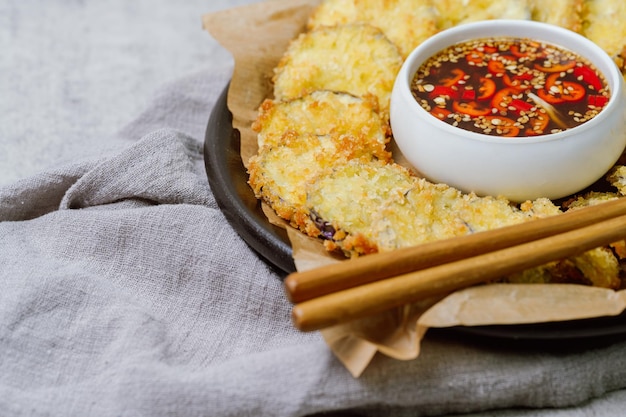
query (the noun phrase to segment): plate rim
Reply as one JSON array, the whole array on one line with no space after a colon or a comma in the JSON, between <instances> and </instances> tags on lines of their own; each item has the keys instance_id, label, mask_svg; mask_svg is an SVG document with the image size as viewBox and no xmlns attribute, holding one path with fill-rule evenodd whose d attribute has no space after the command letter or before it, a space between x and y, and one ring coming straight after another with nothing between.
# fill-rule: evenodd
<instances>
[{"instance_id":1,"label":"plate rim","mask_svg":"<svg viewBox=\"0 0 626 417\"><path fill-rule=\"evenodd\" d=\"M238 187L232 175L235 170L245 170L239 151L240 142L239 133L232 125L232 115L227 105L227 99L230 83L228 83L219 96L211 112L205 133L204 152L204 162L209 184L218 205L229 223L249 246L274 268L278 268L282 274L288 274L296 270L292 255L292 250L285 231L267 222L258 221L265 218L260 205L249 186ZM252 198L254 199L255 208L245 203Z\"/></svg>"}]
</instances>

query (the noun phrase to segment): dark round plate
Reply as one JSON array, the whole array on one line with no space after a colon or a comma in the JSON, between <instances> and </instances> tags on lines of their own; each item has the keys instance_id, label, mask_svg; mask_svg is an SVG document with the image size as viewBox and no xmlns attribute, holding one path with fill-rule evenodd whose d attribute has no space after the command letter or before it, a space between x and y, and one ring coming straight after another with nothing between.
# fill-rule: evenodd
<instances>
[{"instance_id":1,"label":"dark round plate","mask_svg":"<svg viewBox=\"0 0 626 417\"><path fill-rule=\"evenodd\" d=\"M240 140L239 133L232 125L232 116L226 105L228 85L220 96L210 116L206 132L204 148L205 165L209 183L218 204L229 222L245 241L252 248L271 265L277 268L284 275L295 271L291 247L285 231L269 223L261 209L260 204L247 183L247 174L240 156ZM585 339L589 341L612 340L626 335L626 313L619 316L551 323L543 323L524 325L502 325L453 328L455 332L470 336L513 341L548 342Z\"/></svg>"},{"instance_id":2,"label":"dark round plate","mask_svg":"<svg viewBox=\"0 0 626 417\"><path fill-rule=\"evenodd\" d=\"M239 133L232 125L232 115L227 107L228 85L218 99L210 116L205 136L204 151L205 163L209 184L219 206L228 221L250 247L273 266L278 268L283 273L287 274L295 271L291 247L286 232L282 229L269 223L261 208L260 204L247 183L248 177L240 156L240 138Z\"/></svg>"}]
</instances>

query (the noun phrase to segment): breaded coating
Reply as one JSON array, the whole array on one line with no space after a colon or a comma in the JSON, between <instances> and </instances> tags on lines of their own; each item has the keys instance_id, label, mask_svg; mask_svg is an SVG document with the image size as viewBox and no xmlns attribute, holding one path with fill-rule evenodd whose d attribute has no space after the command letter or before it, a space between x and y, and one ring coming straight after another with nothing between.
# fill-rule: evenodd
<instances>
[{"instance_id":1,"label":"breaded coating","mask_svg":"<svg viewBox=\"0 0 626 417\"><path fill-rule=\"evenodd\" d=\"M426 39L437 32L437 14L432 0L324 0L312 15L308 24L309 30L324 26L344 25L354 23L368 23L382 30L385 35L398 47L403 57L406 58L413 49Z\"/></svg>"},{"instance_id":2,"label":"breaded coating","mask_svg":"<svg viewBox=\"0 0 626 417\"><path fill-rule=\"evenodd\" d=\"M368 104L364 101L346 94L325 92L321 92L288 102L267 103L261 111L258 124L262 132L267 134L257 154L249 160L249 183L258 198L263 199L280 216L307 233L317 236L319 232L311 222L308 210L305 205L306 199L305 188L307 183L322 170L337 163L341 163L356 158L367 160L376 159L387 163L391 158L391 154L385 147L388 140L386 126ZM338 120L330 121L329 111L337 115L354 115L359 123L351 124ZM312 109L311 117L320 116L320 119L307 120L307 113L289 112L294 109L308 109ZM323 121L329 121L328 125L321 127Z\"/></svg>"},{"instance_id":3,"label":"breaded coating","mask_svg":"<svg viewBox=\"0 0 626 417\"><path fill-rule=\"evenodd\" d=\"M608 173L607 179L611 185L617 189L617 193L608 193L602 196L602 201L618 198L624 198L626 195L626 165L617 165ZM626 239L621 241L612 243L610 246L618 257L621 259L626 259Z\"/></svg>"},{"instance_id":4,"label":"breaded coating","mask_svg":"<svg viewBox=\"0 0 626 417\"><path fill-rule=\"evenodd\" d=\"M621 281L619 276L620 270L619 262L609 248L597 248L586 252L578 256L568 258L567 262L572 262L576 270L580 271L587 282L582 282L598 287L618 289L621 285ZM552 282L559 275L553 274Z\"/></svg>"},{"instance_id":5,"label":"breaded coating","mask_svg":"<svg viewBox=\"0 0 626 417\"><path fill-rule=\"evenodd\" d=\"M560 26L573 31L578 32L582 32L582 13L584 0L529 0L532 12L532 19L538 21L555 25Z\"/></svg>"},{"instance_id":6,"label":"breaded coating","mask_svg":"<svg viewBox=\"0 0 626 417\"><path fill-rule=\"evenodd\" d=\"M306 200L305 187L310 180L318 175L318 172L331 165L354 158L372 158L372 150L368 149L361 141L349 136L302 134L286 133L281 144L273 146L266 146L260 149L258 154L251 158L249 164L249 183L257 197L264 201L282 218L289 221L291 225L311 235L317 237L321 231L314 228L305 204Z\"/></svg>"},{"instance_id":7,"label":"breaded coating","mask_svg":"<svg viewBox=\"0 0 626 417\"><path fill-rule=\"evenodd\" d=\"M291 43L275 70L274 83L274 99L279 100L287 100L303 96L317 90L330 90L349 93L359 97L376 99L382 116L388 115L390 97L395 79L403 61L398 49L379 29L367 24L351 24L332 27L322 27L302 34Z\"/></svg>"},{"instance_id":8,"label":"breaded coating","mask_svg":"<svg viewBox=\"0 0 626 417\"><path fill-rule=\"evenodd\" d=\"M406 169L396 164L377 161L352 160L345 164L332 166L316 180L307 185L307 204L316 221L327 232L325 245L329 250L340 249L350 256L389 251L432 241L460 236L519 223L542 217L562 213L549 199L540 199L535 202L527 202L519 209L503 198L479 197L472 193L466 194L444 184L434 184L414 176ZM502 279L507 282L578 283L613 288L620 286L618 261L609 249L597 248L581 255L527 270Z\"/></svg>"},{"instance_id":9,"label":"breaded coating","mask_svg":"<svg viewBox=\"0 0 626 417\"><path fill-rule=\"evenodd\" d=\"M349 163L330 167L326 172L322 172L314 182L307 185L307 206L317 217L318 222L324 222L336 232L326 243L331 250L335 244L347 254L358 255L396 248L397 244L388 241L387 237L379 238L381 231L377 230L380 226L375 224L379 212L390 205L401 205L405 200L405 195L415 187L415 178L411 176L408 170L396 164L387 164L377 161L370 163L359 161L353 161Z\"/></svg>"},{"instance_id":10,"label":"breaded coating","mask_svg":"<svg viewBox=\"0 0 626 417\"><path fill-rule=\"evenodd\" d=\"M549 263L538 267L532 268L508 276L502 281L513 283L537 283L541 284L560 283L580 284L613 289L619 289L621 284L619 262L610 249L606 248L596 248L580 255Z\"/></svg>"},{"instance_id":11,"label":"breaded coating","mask_svg":"<svg viewBox=\"0 0 626 417\"><path fill-rule=\"evenodd\" d=\"M626 26L624 23L626 20L626 3L622 0L585 0L583 11L583 35L599 45L602 48L614 59L623 72L625 68L624 61L626 57Z\"/></svg>"},{"instance_id":12,"label":"breaded coating","mask_svg":"<svg viewBox=\"0 0 626 417\"><path fill-rule=\"evenodd\" d=\"M434 3L440 17L438 26L442 29L446 29L461 23L465 23L482 20L499 19L531 19L531 8L527 0L439 0Z\"/></svg>"},{"instance_id":13,"label":"breaded coating","mask_svg":"<svg viewBox=\"0 0 626 417\"><path fill-rule=\"evenodd\" d=\"M563 204L567 207L567 211L580 209L584 207L593 206L617 199L623 197L624 193L624 179L623 175L626 175L626 167L621 165L614 168L607 177L608 182L618 190L617 192L611 191L590 191L582 195L573 197ZM622 240L620 241L611 243L608 247L612 249L612 254L610 251L601 256L607 257L612 256L618 263L617 259L626 259L626 241ZM594 281L595 286L602 278L599 274ZM606 268L614 268L611 266L607 266L611 263L607 262ZM605 278L613 280L610 275ZM619 265L614 267L619 268ZM616 283L616 280L611 282Z\"/></svg>"},{"instance_id":14,"label":"breaded coating","mask_svg":"<svg viewBox=\"0 0 626 417\"><path fill-rule=\"evenodd\" d=\"M607 178L610 183L615 187L622 196L626 196L626 166L622 165L618 165L613 168L610 172Z\"/></svg>"},{"instance_id":15,"label":"breaded coating","mask_svg":"<svg viewBox=\"0 0 626 417\"><path fill-rule=\"evenodd\" d=\"M586 207L597 205L606 202L614 200L620 197L618 193L612 192L600 192L592 191L580 196L577 196L570 201L568 201L566 205L568 210L573 210L581 208Z\"/></svg>"},{"instance_id":16,"label":"breaded coating","mask_svg":"<svg viewBox=\"0 0 626 417\"><path fill-rule=\"evenodd\" d=\"M520 222L535 216L531 211L525 212L511 205L508 200L489 197L480 198L473 194L463 194L458 190L443 184L434 184L413 175L405 168L395 163L367 162L356 160L340 166L334 166L310 184L307 190L307 205L321 219L328 221L344 237L334 242L343 250L357 254L372 251L388 251L427 242L466 234Z\"/></svg>"},{"instance_id":17,"label":"breaded coating","mask_svg":"<svg viewBox=\"0 0 626 417\"><path fill-rule=\"evenodd\" d=\"M286 132L292 132L296 134L310 133L317 135L349 135L377 140L383 147L390 141L390 128L377 112L374 103L349 94L322 90L285 102L278 102L268 99L263 102L260 108L258 116L252 127L258 134L258 143L259 147L278 144Z\"/></svg>"}]
</instances>

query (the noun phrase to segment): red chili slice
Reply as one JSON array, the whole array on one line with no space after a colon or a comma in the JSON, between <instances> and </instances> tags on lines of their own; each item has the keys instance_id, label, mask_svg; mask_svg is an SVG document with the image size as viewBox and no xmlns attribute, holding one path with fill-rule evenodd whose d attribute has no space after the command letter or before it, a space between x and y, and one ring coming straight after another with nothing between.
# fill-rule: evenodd
<instances>
[{"instance_id":1,"label":"red chili slice","mask_svg":"<svg viewBox=\"0 0 626 417\"><path fill-rule=\"evenodd\" d=\"M453 110L456 112L465 114L474 117L483 116L487 115L491 113L491 108L483 105L475 101L459 102L456 101L452 103Z\"/></svg>"},{"instance_id":2,"label":"red chili slice","mask_svg":"<svg viewBox=\"0 0 626 417\"><path fill-rule=\"evenodd\" d=\"M517 99L513 99L509 104L509 109L511 108L515 109L513 110L516 114L527 113L531 111L531 110L534 106L534 104L528 102L523 100Z\"/></svg>"},{"instance_id":3,"label":"red chili slice","mask_svg":"<svg viewBox=\"0 0 626 417\"><path fill-rule=\"evenodd\" d=\"M589 95L588 98L588 106L592 106L597 108L601 108L605 106L608 102L609 98L601 95Z\"/></svg>"},{"instance_id":4,"label":"red chili slice","mask_svg":"<svg viewBox=\"0 0 626 417\"><path fill-rule=\"evenodd\" d=\"M520 45L516 44L514 44L510 46L509 51L515 56L519 58L523 58L528 56L529 54L526 52L522 52L520 48Z\"/></svg>"},{"instance_id":5,"label":"red chili slice","mask_svg":"<svg viewBox=\"0 0 626 417\"><path fill-rule=\"evenodd\" d=\"M465 77L465 73L462 69L455 68L450 71L450 75L446 77L442 77L441 82L442 85L445 86L450 87L455 85L461 80Z\"/></svg>"},{"instance_id":6,"label":"red chili slice","mask_svg":"<svg viewBox=\"0 0 626 417\"><path fill-rule=\"evenodd\" d=\"M539 64L534 65L535 69L548 73L564 72L572 68L576 65L576 61L572 60L573 61L564 61L557 64L552 64L548 66L544 66Z\"/></svg>"},{"instance_id":7,"label":"red chili slice","mask_svg":"<svg viewBox=\"0 0 626 417\"><path fill-rule=\"evenodd\" d=\"M557 104L566 101L578 101L584 98L586 94L585 87L578 83L569 81L561 81L560 73L555 73L547 77L544 90L539 90L538 95L545 100L552 104Z\"/></svg>"},{"instance_id":8,"label":"red chili slice","mask_svg":"<svg viewBox=\"0 0 626 417\"><path fill-rule=\"evenodd\" d=\"M461 93L461 100L470 101L472 101L476 99L476 91L472 89L463 89Z\"/></svg>"},{"instance_id":9,"label":"red chili slice","mask_svg":"<svg viewBox=\"0 0 626 417\"><path fill-rule=\"evenodd\" d=\"M524 90L532 87L531 80L532 82L533 76L527 73L525 74L519 74L512 76L507 75L509 74L504 74L502 78L505 85L509 87Z\"/></svg>"},{"instance_id":10,"label":"red chili slice","mask_svg":"<svg viewBox=\"0 0 626 417\"><path fill-rule=\"evenodd\" d=\"M543 134L549 123L550 119L546 114L539 113L532 117L531 116L529 123L530 127L525 130L525 136L534 136Z\"/></svg>"},{"instance_id":11,"label":"red chili slice","mask_svg":"<svg viewBox=\"0 0 626 417\"><path fill-rule=\"evenodd\" d=\"M515 75L515 78L518 79L525 81L532 81L534 78L533 74L529 72L524 72L526 73L523 73Z\"/></svg>"},{"instance_id":12,"label":"red chili slice","mask_svg":"<svg viewBox=\"0 0 626 417\"><path fill-rule=\"evenodd\" d=\"M563 99L561 94L556 95L550 92L550 91L546 89L542 89L537 91L537 95L542 99L551 104L559 104L564 102L564 99Z\"/></svg>"},{"instance_id":13,"label":"red chili slice","mask_svg":"<svg viewBox=\"0 0 626 417\"><path fill-rule=\"evenodd\" d=\"M493 59L488 62L488 66L487 67L489 71L490 72L495 75L500 74L504 74L506 71L505 65L502 61Z\"/></svg>"},{"instance_id":14,"label":"red chili slice","mask_svg":"<svg viewBox=\"0 0 626 417\"><path fill-rule=\"evenodd\" d=\"M473 50L465 56L466 61L471 65L479 65L483 63L484 61L485 54L481 51Z\"/></svg>"},{"instance_id":15,"label":"red chili slice","mask_svg":"<svg viewBox=\"0 0 626 417\"><path fill-rule=\"evenodd\" d=\"M561 77L560 73L556 73L549 75L546 79L545 85L545 89L548 90L552 87L555 86Z\"/></svg>"},{"instance_id":16,"label":"red chili slice","mask_svg":"<svg viewBox=\"0 0 626 417\"><path fill-rule=\"evenodd\" d=\"M563 91L562 98L566 101L574 102L575 101L579 101L583 99L586 95L586 91L583 85L575 82L564 81L562 84L563 86Z\"/></svg>"},{"instance_id":17,"label":"red chili slice","mask_svg":"<svg viewBox=\"0 0 626 417\"><path fill-rule=\"evenodd\" d=\"M496 90L496 83L490 78L484 77L480 77L480 84L478 88L478 95L477 100L486 100L491 98L494 94Z\"/></svg>"},{"instance_id":18,"label":"red chili slice","mask_svg":"<svg viewBox=\"0 0 626 417\"><path fill-rule=\"evenodd\" d=\"M441 120L445 120L451 112L451 111L445 108L436 107L430 111L431 114L437 118Z\"/></svg>"},{"instance_id":19,"label":"red chili slice","mask_svg":"<svg viewBox=\"0 0 626 417\"><path fill-rule=\"evenodd\" d=\"M498 136L510 137L514 137L518 135L521 130L515 125L516 121L506 117L496 115L494 116L487 116L483 119L488 122L492 127L493 129L497 129Z\"/></svg>"},{"instance_id":20,"label":"red chili slice","mask_svg":"<svg viewBox=\"0 0 626 417\"><path fill-rule=\"evenodd\" d=\"M496 92L491 102L491 106L499 111L507 110L510 104L514 100L514 96L519 95L519 90L512 88L504 88Z\"/></svg>"},{"instance_id":21,"label":"red chili slice","mask_svg":"<svg viewBox=\"0 0 626 417\"><path fill-rule=\"evenodd\" d=\"M594 90L599 91L604 87L600 78L596 72L587 66L583 65L584 66L575 66L573 73L579 80L583 81L593 88Z\"/></svg>"},{"instance_id":22,"label":"red chili slice","mask_svg":"<svg viewBox=\"0 0 626 417\"><path fill-rule=\"evenodd\" d=\"M448 86L443 86L439 85L434 87L433 91L428 94L431 99L438 97L447 97L451 99L455 100L459 98L459 90Z\"/></svg>"}]
</instances>

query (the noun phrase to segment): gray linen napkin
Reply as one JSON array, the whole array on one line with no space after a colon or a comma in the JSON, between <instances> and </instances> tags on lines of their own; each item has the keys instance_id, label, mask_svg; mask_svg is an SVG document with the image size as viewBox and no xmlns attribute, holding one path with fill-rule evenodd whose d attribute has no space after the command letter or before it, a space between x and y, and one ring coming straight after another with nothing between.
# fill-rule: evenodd
<instances>
[{"instance_id":1,"label":"gray linen napkin","mask_svg":"<svg viewBox=\"0 0 626 417\"><path fill-rule=\"evenodd\" d=\"M282 292L280 277L239 238L215 203L203 169L202 146L208 115L229 77L230 65L218 65L163 87L130 124L107 138L91 125L97 120L116 120L119 114L107 115L108 101L95 109L84 108L77 92L82 81L107 74L106 84L120 80L108 72L82 72L83 64L97 65L89 45L106 47L111 38L89 26L105 13L103 27L119 21L115 13L100 2L32 2L30 10L18 7L28 2L14 1L0 7L4 33L23 34L15 39L33 38L40 49L32 53L20 43L10 53L34 58L15 71L15 78L0 81L1 99L21 100L21 92L30 82L48 86L49 101L71 103L72 143L83 133L89 146L78 146L56 159L72 161L43 168L36 174L0 188L0 416L300 416L351 410L351 415L429 416L471 412L473 416L541 417L554 416L611 416L623 414L626 402L626 342L588 347L565 346L551 350L497 345L454 335L428 334L419 360L404 362L378 356L360 379L354 379L331 354L318 333L302 334L291 328L290 307ZM58 63L68 61L78 70L69 76L79 84L64 85L65 79L48 78L48 67L35 57L56 58L55 28L66 29L74 20L90 42L77 42L79 49L61 47ZM54 135L55 127L39 123L22 130L13 107L2 102L9 113L0 136L3 162L9 160L16 141L36 144L39 136ZM181 3L143 1L133 6L175 16ZM180 28L172 25L162 37L171 40ZM130 7L125 22L138 23ZM46 30L39 39L33 28L39 24ZM126 10L125 2L118 0L115 10ZM41 12L32 19L24 10ZM11 69L10 62L0 61L4 70ZM61 31L66 39L72 39L71 31ZM169 54L158 62L169 64Z\"/></svg>"},{"instance_id":2,"label":"gray linen napkin","mask_svg":"<svg viewBox=\"0 0 626 417\"><path fill-rule=\"evenodd\" d=\"M108 416L170 415L243 416L299 416L327 411L352 410L359 415L439 415L516 407L569 407L626 386L626 342L586 349L530 350L496 346L438 335L427 337L419 360L404 362L378 356L360 379L354 379L335 359L317 333L303 334L292 329L289 317L290 307L283 294L279 277L244 244L219 211L208 185L202 165L202 135L213 104L228 76L199 73L167 87L135 122L121 131L128 144L117 151L52 169L0 189L0 392L1 415ZM144 136L131 142L137 131Z\"/></svg>"}]
</instances>

